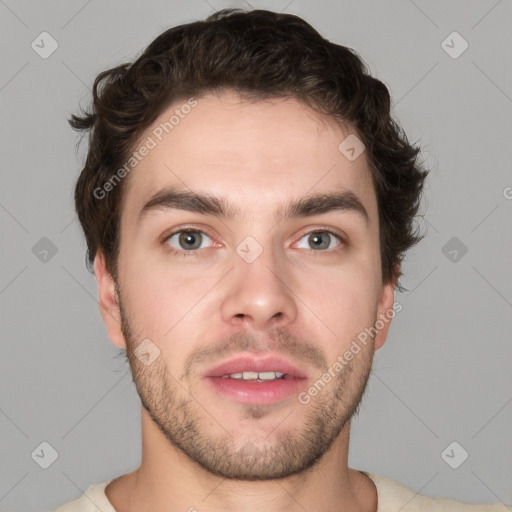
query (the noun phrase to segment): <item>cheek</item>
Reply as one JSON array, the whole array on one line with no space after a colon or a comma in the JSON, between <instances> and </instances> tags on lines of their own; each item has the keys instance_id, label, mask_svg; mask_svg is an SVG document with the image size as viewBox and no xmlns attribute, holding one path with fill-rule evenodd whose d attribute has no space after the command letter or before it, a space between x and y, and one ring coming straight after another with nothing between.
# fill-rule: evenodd
<instances>
[{"instance_id":1,"label":"cheek","mask_svg":"<svg viewBox=\"0 0 512 512\"><path fill-rule=\"evenodd\" d=\"M201 308L199 302L209 284L205 279L198 279L196 274L188 275L183 272L171 272L155 265L138 264L134 258L134 262L126 266L124 270L123 290L130 299L130 310L134 317L133 321L149 338L160 339L164 343L174 337L175 333L187 326L198 315Z\"/></svg>"},{"instance_id":2,"label":"cheek","mask_svg":"<svg viewBox=\"0 0 512 512\"><path fill-rule=\"evenodd\" d=\"M310 273L309 277L302 275L300 279L302 283L298 295L306 307L304 314L312 317L307 307L319 317L314 319L315 324L318 323L319 332L326 332L333 340L336 345L348 343L367 327L373 324L377 310L377 302L375 282L378 277L374 269L367 265L352 265L348 267L332 268L325 272Z\"/></svg>"},{"instance_id":3,"label":"cheek","mask_svg":"<svg viewBox=\"0 0 512 512\"><path fill-rule=\"evenodd\" d=\"M160 360L168 373L179 380L182 370L183 361L193 348L194 332L197 328L199 317L205 316L198 299L202 297L200 280L196 280L195 288L189 284L190 279L176 277L172 279L168 276L163 276L158 273L152 274L148 271L133 272L128 284L124 286L125 294L129 299L129 322L134 331L137 341L148 338L160 349Z\"/></svg>"}]
</instances>

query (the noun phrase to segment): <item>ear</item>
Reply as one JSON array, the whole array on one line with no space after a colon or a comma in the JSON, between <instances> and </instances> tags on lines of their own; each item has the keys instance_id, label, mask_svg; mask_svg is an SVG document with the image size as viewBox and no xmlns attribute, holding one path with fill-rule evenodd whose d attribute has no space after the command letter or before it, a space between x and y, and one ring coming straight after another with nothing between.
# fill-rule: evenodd
<instances>
[{"instance_id":1,"label":"ear","mask_svg":"<svg viewBox=\"0 0 512 512\"><path fill-rule=\"evenodd\" d=\"M126 348L126 342L121 327L121 317L117 294L115 287L115 283L106 266L106 261L103 252L98 249L94 263L94 269L98 287L98 291L100 310L102 316L106 327L109 338L114 345L120 348Z\"/></svg>"},{"instance_id":2,"label":"ear","mask_svg":"<svg viewBox=\"0 0 512 512\"><path fill-rule=\"evenodd\" d=\"M378 306L378 312L376 322L379 329L374 341L374 349L377 350L381 348L385 343L392 319L393 319L397 311L401 311L401 304L397 310L394 306L394 292L396 284L396 280L393 281L382 286L381 294ZM396 265L396 275L399 275L400 265Z\"/></svg>"}]
</instances>

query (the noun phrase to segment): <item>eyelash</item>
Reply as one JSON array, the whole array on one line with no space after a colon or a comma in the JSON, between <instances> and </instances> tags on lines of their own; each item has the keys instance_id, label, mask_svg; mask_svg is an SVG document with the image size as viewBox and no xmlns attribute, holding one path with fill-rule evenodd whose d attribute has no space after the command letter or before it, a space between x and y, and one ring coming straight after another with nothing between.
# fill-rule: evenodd
<instances>
[{"instance_id":1,"label":"eyelash","mask_svg":"<svg viewBox=\"0 0 512 512\"><path fill-rule=\"evenodd\" d=\"M191 251L177 250L172 247L167 243L170 238L176 234L184 232L191 232L204 234L210 238L212 238L203 230L190 227L183 227L164 236L162 242L167 248L168 252L173 255L186 257L191 256L198 256L198 252L202 249L196 249ZM341 243L336 248L327 250L317 250L309 249L308 251L316 256L322 255L322 253L331 254L340 250L346 245L346 241L342 236L327 228L321 229L317 229L319 228L303 233L299 239L300 240L306 236L316 233L328 233L338 239Z\"/></svg>"}]
</instances>

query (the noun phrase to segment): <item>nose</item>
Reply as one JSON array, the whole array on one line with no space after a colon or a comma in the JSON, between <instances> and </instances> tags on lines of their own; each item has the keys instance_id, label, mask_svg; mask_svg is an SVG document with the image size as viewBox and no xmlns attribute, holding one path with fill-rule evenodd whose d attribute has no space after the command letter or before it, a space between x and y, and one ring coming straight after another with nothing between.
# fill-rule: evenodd
<instances>
[{"instance_id":1,"label":"nose","mask_svg":"<svg viewBox=\"0 0 512 512\"><path fill-rule=\"evenodd\" d=\"M265 249L254 262L248 263L236 254L234 267L226 284L227 288L221 308L222 319L232 326L262 331L277 327L283 327L294 321L297 315L297 305L292 283L286 277L285 262L278 265L272 251Z\"/></svg>"}]
</instances>

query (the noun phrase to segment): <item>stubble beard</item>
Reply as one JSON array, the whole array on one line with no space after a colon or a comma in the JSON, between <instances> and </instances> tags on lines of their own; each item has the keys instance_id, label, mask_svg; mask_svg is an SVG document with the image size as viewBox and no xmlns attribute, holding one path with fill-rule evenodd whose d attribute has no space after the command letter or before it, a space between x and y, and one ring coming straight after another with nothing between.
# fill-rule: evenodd
<instances>
[{"instance_id":1,"label":"stubble beard","mask_svg":"<svg viewBox=\"0 0 512 512\"><path fill-rule=\"evenodd\" d=\"M139 361L133 350L145 338L137 336L131 326L119 292L118 300L121 313L122 329L126 342L126 356L130 366L133 381L144 408L170 444L209 473L228 479L252 481L261 481L279 479L312 470L319 462L351 419L358 414L361 403L366 391L373 360L373 340L346 365L340 373L305 406L297 401L292 413L281 414L274 430L263 440L252 440L249 432L239 439L229 433L234 425L222 425L222 411L216 408L216 404L200 404L189 391L170 374L162 357L158 357L149 367ZM255 422L275 413L267 406L239 404L244 420L250 419ZM280 422L288 424L293 423L294 411L301 420L286 430ZM207 429L214 419L219 426L216 434Z\"/></svg>"}]
</instances>

